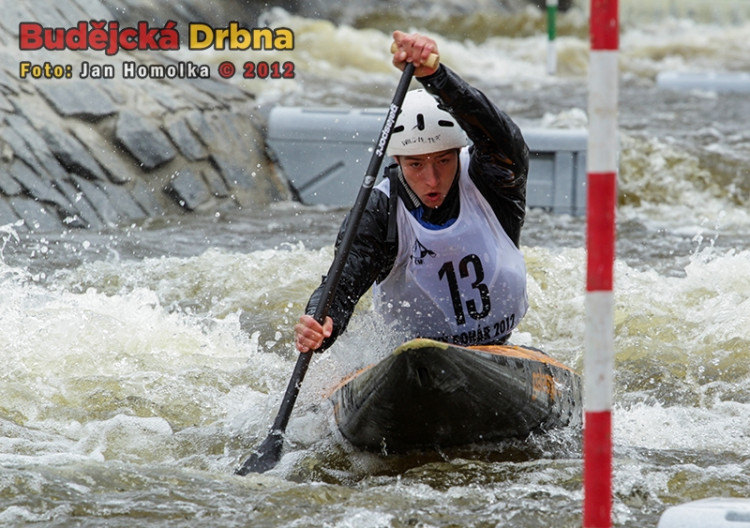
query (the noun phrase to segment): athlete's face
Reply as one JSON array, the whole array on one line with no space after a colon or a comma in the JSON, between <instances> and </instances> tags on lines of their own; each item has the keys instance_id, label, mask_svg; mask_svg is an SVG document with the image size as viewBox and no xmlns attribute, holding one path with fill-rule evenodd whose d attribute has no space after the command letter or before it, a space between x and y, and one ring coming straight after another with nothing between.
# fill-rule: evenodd
<instances>
[{"instance_id":1,"label":"athlete's face","mask_svg":"<svg viewBox=\"0 0 750 528\"><path fill-rule=\"evenodd\" d=\"M437 208L442 204L451 187L458 170L459 158L457 148L428 154L396 157L407 183L426 207Z\"/></svg>"}]
</instances>

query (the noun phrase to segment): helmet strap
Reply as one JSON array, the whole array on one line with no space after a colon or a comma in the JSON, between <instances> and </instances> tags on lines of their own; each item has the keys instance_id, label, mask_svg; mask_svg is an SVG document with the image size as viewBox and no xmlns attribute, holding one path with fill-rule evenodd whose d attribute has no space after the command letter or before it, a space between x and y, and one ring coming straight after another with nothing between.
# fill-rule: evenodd
<instances>
[{"instance_id":1,"label":"helmet strap","mask_svg":"<svg viewBox=\"0 0 750 528\"><path fill-rule=\"evenodd\" d=\"M418 207L421 205L421 201L408 184L404 176L399 162L398 169L398 180L402 185L410 202L410 207L406 208L410 210Z\"/></svg>"}]
</instances>

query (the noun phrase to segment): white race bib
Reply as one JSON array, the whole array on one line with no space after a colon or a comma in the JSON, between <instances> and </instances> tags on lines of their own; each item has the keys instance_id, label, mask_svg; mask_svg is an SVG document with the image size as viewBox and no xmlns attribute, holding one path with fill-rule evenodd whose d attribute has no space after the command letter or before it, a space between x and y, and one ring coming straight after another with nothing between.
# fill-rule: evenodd
<instances>
[{"instance_id":1,"label":"white race bib","mask_svg":"<svg viewBox=\"0 0 750 528\"><path fill-rule=\"evenodd\" d=\"M399 200L398 212L399 248L393 268L387 277L373 288L375 307L389 323L394 323L410 337L425 337L465 345L498 343L517 326L528 309L525 262L521 253L502 228L490 206L468 176L468 148L461 151L461 171L459 176L460 212L455 223L444 229L430 230L420 224ZM390 192L386 179L378 186L385 192Z\"/></svg>"}]
</instances>

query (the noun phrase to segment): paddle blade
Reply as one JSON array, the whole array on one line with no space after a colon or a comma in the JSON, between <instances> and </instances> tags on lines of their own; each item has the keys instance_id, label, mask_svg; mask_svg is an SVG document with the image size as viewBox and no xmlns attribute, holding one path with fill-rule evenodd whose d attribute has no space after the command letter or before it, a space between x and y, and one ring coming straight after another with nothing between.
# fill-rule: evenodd
<instances>
[{"instance_id":1,"label":"paddle blade","mask_svg":"<svg viewBox=\"0 0 750 528\"><path fill-rule=\"evenodd\" d=\"M256 451L251 454L240 467L236 468L235 474L242 476L252 473L263 473L275 467L280 459L283 445L283 434L279 431L271 431L263 442Z\"/></svg>"}]
</instances>

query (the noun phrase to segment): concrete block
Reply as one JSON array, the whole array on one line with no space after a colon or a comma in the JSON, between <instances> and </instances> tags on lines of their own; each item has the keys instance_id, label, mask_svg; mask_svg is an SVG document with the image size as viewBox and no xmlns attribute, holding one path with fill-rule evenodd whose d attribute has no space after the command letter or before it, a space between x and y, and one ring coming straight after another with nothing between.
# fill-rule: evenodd
<instances>
[{"instance_id":1,"label":"concrete block","mask_svg":"<svg viewBox=\"0 0 750 528\"><path fill-rule=\"evenodd\" d=\"M730 498L714 497L693 501L688 503L670 507L661 516L657 528L750 528L750 499L744 498Z\"/></svg>"},{"instance_id":2,"label":"concrete block","mask_svg":"<svg viewBox=\"0 0 750 528\"><path fill-rule=\"evenodd\" d=\"M657 86L662 89L677 91L704 91L722 93L750 93L750 73L746 72L682 72L666 71L658 73L657 80Z\"/></svg>"},{"instance_id":3,"label":"concrete block","mask_svg":"<svg viewBox=\"0 0 750 528\"><path fill-rule=\"evenodd\" d=\"M273 108L269 115L267 142L271 156L275 159L302 202L307 204L350 205L355 199L371 157L375 140L379 135L386 112L383 108L358 110L285 107ZM527 201L528 207L540 207L555 213L579 215L586 213L586 153L588 137L586 130L534 129L522 131L531 151ZM384 166L391 161L385 159Z\"/></svg>"}]
</instances>

